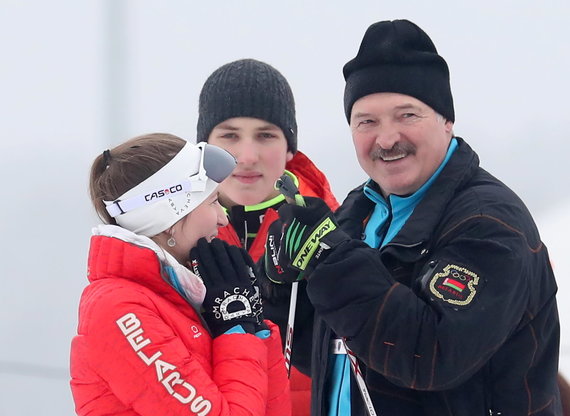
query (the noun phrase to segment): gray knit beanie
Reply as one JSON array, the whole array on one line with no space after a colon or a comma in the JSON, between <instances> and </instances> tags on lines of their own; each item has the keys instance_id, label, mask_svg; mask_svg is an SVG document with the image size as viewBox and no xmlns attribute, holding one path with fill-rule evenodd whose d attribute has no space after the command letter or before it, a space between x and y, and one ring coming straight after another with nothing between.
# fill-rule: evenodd
<instances>
[{"instance_id":1,"label":"gray knit beanie","mask_svg":"<svg viewBox=\"0 0 570 416\"><path fill-rule=\"evenodd\" d=\"M212 73L203 85L199 98L199 116L197 126L197 142L206 141L214 127L225 120L236 117L251 117L261 119L276 125L284 132L288 145L288 150L295 153L297 149L297 129L294 99L290 86L282 74L270 65L253 59L243 59L223 65Z\"/></svg>"}]
</instances>

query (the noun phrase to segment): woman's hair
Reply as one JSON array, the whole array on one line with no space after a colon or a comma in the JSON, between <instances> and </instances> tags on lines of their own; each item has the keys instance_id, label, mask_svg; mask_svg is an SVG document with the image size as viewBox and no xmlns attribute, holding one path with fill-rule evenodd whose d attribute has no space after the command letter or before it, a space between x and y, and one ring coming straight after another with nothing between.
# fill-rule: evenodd
<instances>
[{"instance_id":1,"label":"woman's hair","mask_svg":"<svg viewBox=\"0 0 570 416\"><path fill-rule=\"evenodd\" d=\"M90 195L93 205L100 219L109 224L117 224L107 211L102 200L113 201L126 192L150 177L168 163L186 144L185 140L171 134L159 133L154 133L135 137L125 142L108 151L104 152L95 158L90 171L89 187Z\"/></svg>"}]
</instances>

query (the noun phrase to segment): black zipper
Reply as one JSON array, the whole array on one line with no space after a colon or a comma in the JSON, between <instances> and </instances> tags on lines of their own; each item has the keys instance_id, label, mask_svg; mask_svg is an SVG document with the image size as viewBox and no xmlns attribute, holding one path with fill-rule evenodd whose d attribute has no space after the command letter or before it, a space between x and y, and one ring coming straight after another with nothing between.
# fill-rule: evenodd
<instances>
[{"instance_id":1,"label":"black zipper","mask_svg":"<svg viewBox=\"0 0 570 416\"><path fill-rule=\"evenodd\" d=\"M410 244L394 243L391 242L382 247L382 250L386 249L386 248L391 246L398 247L409 248L413 248L421 245L425 243L422 241L420 241L415 243Z\"/></svg>"}]
</instances>

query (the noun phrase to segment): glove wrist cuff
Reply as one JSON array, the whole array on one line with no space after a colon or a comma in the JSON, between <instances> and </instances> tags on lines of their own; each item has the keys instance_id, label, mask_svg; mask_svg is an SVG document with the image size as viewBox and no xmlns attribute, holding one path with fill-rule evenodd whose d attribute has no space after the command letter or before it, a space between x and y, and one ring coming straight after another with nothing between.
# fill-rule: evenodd
<instances>
[{"instance_id":1,"label":"glove wrist cuff","mask_svg":"<svg viewBox=\"0 0 570 416\"><path fill-rule=\"evenodd\" d=\"M337 246L346 241L350 241L350 237L343 231L338 228L325 235L321 240L320 245L325 252L330 253L332 249L336 248Z\"/></svg>"},{"instance_id":2,"label":"glove wrist cuff","mask_svg":"<svg viewBox=\"0 0 570 416\"><path fill-rule=\"evenodd\" d=\"M318 264L322 263L328 256L332 252L334 248L346 241L350 240L350 238L346 233L341 230L337 228L324 236L319 243L319 246L315 253L313 257L310 261L304 274L305 279L309 279L309 275L314 271Z\"/></svg>"}]
</instances>

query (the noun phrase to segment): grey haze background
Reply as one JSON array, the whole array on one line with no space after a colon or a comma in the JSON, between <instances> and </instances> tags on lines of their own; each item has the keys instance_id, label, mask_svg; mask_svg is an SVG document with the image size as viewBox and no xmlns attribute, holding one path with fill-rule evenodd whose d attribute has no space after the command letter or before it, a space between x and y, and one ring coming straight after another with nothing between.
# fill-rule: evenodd
<instances>
[{"instance_id":1,"label":"grey haze background","mask_svg":"<svg viewBox=\"0 0 570 416\"><path fill-rule=\"evenodd\" d=\"M251 57L273 64L287 77L296 95L300 146L330 178L338 199L365 178L356 161L342 107L343 82L341 66L355 55L365 30L374 21L406 17L425 28L450 66L457 118L455 130L479 152L483 166L510 185L524 199L536 217L552 255L560 286L559 302L563 323L561 371L570 374L568 282L569 265L567 236L570 232L568 188L569 66L570 13L568 1L380 1L234 1L198 2L187 1L55 0L46 1L0 0L0 108L2 130L0 176L2 194L0 260L0 415L73 414L73 405L68 385L69 342L76 329L78 299L85 284L86 258L91 226L97 222L87 196L87 172L93 158L103 150L137 134L159 131L168 132L193 140L197 115L197 97L203 81L216 67L235 59Z\"/></svg>"}]
</instances>

